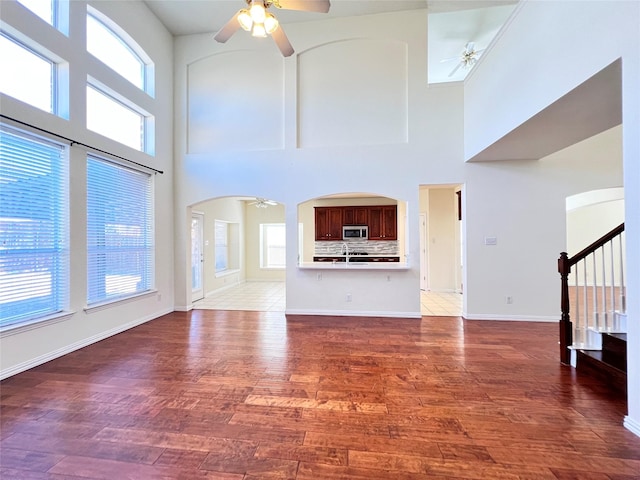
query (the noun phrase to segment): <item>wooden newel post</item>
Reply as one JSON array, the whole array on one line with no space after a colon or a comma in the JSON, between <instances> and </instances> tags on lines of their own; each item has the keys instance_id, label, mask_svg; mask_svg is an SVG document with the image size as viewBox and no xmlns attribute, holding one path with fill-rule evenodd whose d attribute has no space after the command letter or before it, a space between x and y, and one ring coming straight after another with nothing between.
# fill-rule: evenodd
<instances>
[{"instance_id":1,"label":"wooden newel post","mask_svg":"<svg viewBox=\"0 0 640 480\"><path fill-rule=\"evenodd\" d=\"M572 324L570 320L570 304L569 299L568 276L571 272L571 268L568 256L566 252L562 252L558 261L558 271L561 277L561 318L559 324L560 350L560 359L563 364L570 364L570 352L568 348L573 343L572 338Z\"/></svg>"}]
</instances>

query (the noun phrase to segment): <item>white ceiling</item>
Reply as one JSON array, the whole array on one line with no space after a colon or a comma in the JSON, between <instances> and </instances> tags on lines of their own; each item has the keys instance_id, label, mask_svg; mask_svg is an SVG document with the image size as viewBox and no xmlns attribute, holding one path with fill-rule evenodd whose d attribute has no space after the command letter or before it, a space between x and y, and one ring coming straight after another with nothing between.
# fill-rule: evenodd
<instances>
[{"instance_id":1,"label":"white ceiling","mask_svg":"<svg viewBox=\"0 0 640 480\"><path fill-rule=\"evenodd\" d=\"M331 18L355 16L398 11L403 11L429 8L429 83L462 80L468 72L461 68L454 77L447 77L457 62L453 60L448 62L441 62L442 59L457 57L469 41L476 42L476 49L485 48L502 25L518 0L332 0L329 14L296 11L281 9L277 11L277 17L281 24L313 21ZM145 2L174 36L217 32L238 10L246 5L245 0L146 0Z\"/></svg>"}]
</instances>

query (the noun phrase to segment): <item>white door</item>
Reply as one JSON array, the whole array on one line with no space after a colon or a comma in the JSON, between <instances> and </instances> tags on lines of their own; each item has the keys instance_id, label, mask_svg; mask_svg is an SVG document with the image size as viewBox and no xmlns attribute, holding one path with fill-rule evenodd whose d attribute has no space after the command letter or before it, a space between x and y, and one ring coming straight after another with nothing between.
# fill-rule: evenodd
<instances>
[{"instance_id":1,"label":"white door","mask_svg":"<svg viewBox=\"0 0 640 480\"><path fill-rule=\"evenodd\" d=\"M203 275L203 249L204 215L199 213L192 213L191 232L191 260L192 302L204 298Z\"/></svg>"},{"instance_id":2,"label":"white door","mask_svg":"<svg viewBox=\"0 0 640 480\"><path fill-rule=\"evenodd\" d=\"M424 291L428 290L428 263L427 240L427 218L426 213L419 213L420 229L419 228L420 235L419 237L420 241L420 289Z\"/></svg>"}]
</instances>

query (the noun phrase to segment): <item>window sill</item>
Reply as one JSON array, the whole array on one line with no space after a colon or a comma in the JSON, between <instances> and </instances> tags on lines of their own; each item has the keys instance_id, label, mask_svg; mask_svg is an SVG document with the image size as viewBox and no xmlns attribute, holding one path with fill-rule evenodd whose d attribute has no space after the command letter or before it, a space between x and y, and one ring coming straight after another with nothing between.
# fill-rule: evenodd
<instances>
[{"instance_id":1,"label":"window sill","mask_svg":"<svg viewBox=\"0 0 640 480\"><path fill-rule=\"evenodd\" d=\"M226 270L219 272L218 271L215 275L215 278L223 277L239 273L241 271L238 269L228 269L230 270Z\"/></svg>"},{"instance_id":2,"label":"window sill","mask_svg":"<svg viewBox=\"0 0 640 480\"><path fill-rule=\"evenodd\" d=\"M144 297L150 296L156 294L158 290L151 290L125 297L121 297L104 301L99 303L93 304L84 308L85 313L91 313L99 311L113 307L119 304L122 304L138 300Z\"/></svg>"},{"instance_id":3,"label":"window sill","mask_svg":"<svg viewBox=\"0 0 640 480\"><path fill-rule=\"evenodd\" d=\"M48 316L19 323L0 328L0 338L6 337L23 333L32 330L41 328L50 325L61 322L66 320L75 314L75 311L63 311Z\"/></svg>"},{"instance_id":4,"label":"window sill","mask_svg":"<svg viewBox=\"0 0 640 480\"><path fill-rule=\"evenodd\" d=\"M286 267L260 267L261 270L269 270L282 271L286 270Z\"/></svg>"}]
</instances>

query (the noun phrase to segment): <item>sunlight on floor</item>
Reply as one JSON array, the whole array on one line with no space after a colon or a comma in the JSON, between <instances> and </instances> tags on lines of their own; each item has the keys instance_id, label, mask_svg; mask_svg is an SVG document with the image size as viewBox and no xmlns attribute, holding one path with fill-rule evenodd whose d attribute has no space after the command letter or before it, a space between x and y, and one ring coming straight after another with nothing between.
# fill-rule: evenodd
<instances>
[{"instance_id":1,"label":"sunlight on floor","mask_svg":"<svg viewBox=\"0 0 640 480\"><path fill-rule=\"evenodd\" d=\"M201 300L194 302L194 309L225 310L270 311L285 312L285 282L246 282L212 294ZM421 291L421 314L425 316L462 316L462 294L449 292L441 292Z\"/></svg>"}]
</instances>

